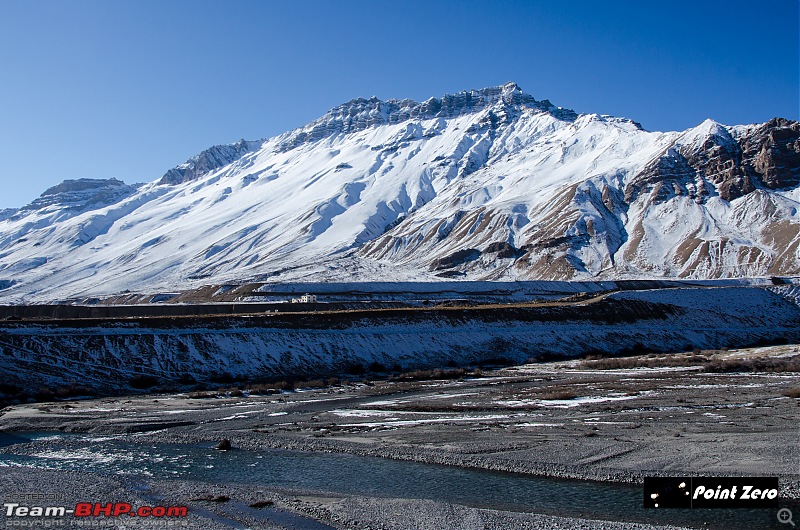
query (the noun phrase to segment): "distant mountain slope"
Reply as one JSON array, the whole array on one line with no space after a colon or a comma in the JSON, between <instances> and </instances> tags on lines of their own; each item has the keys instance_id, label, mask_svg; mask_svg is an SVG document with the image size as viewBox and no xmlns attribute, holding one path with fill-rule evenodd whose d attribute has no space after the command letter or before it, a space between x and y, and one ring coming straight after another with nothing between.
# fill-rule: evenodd
<instances>
[{"instance_id":1,"label":"distant mountain slope","mask_svg":"<svg viewBox=\"0 0 800 530\"><path fill-rule=\"evenodd\" d=\"M648 132L631 120L589 114L579 115L523 93L516 84L464 92L426 101L359 99L340 105L309 125L271 139L209 148L149 184L129 186L117 181L66 181L24 208L0 213L0 298L6 301L41 301L134 290L175 290L204 284L254 280L426 280L446 278L487 279L607 279L633 277L679 277L706 278L800 274L800 124L777 118L763 124L728 127L709 120L684 132Z\"/></svg>"}]
</instances>

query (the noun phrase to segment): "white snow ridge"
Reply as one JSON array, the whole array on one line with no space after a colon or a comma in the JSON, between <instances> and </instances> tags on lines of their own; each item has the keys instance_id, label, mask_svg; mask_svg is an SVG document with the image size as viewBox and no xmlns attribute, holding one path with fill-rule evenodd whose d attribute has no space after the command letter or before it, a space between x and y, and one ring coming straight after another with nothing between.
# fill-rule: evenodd
<instances>
[{"instance_id":1,"label":"white snow ridge","mask_svg":"<svg viewBox=\"0 0 800 530\"><path fill-rule=\"evenodd\" d=\"M66 181L24 208L0 213L0 302L47 301L133 290L172 291L207 284L248 281L368 280L425 281L444 278L481 279L615 279L633 277L709 278L798 274L800 259L800 145L798 123L778 118L761 125L730 127L708 121L686 132L647 132L632 120L573 112L533 98L511 82L503 86L462 92L427 101L356 99L335 108L309 125L271 139L212 147L147 184L130 186L113 179Z\"/></svg>"}]
</instances>

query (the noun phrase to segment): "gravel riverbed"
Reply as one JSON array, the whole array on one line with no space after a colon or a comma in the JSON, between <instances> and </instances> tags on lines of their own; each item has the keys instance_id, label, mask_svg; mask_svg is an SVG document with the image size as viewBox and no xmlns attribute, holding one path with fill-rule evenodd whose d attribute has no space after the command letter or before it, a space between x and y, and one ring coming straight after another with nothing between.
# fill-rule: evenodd
<instances>
[{"instance_id":1,"label":"gravel riverbed","mask_svg":"<svg viewBox=\"0 0 800 530\"><path fill-rule=\"evenodd\" d=\"M272 448L352 454L555 477L638 484L644 476L665 475L779 476L782 498L799 499L798 401L789 391L799 385L797 372L709 373L690 363L685 366L635 367L605 370L580 361L524 365L451 381L362 382L264 396L214 393L147 395L15 405L0 414L0 432L75 432L126 438L135 443L213 444L229 438L235 450L257 451ZM344 494L336 492L285 490L250 484L235 484L4 466L0 475L0 492L5 502L32 502L26 494L44 495L51 502L125 502L137 506L172 505L189 506L189 516L171 522L186 528L360 528L367 529L458 528L561 528L638 529L662 527L639 523L597 520L590 514L559 515L495 510L434 500ZM710 353L725 358L777 358L799 355L795 345ZM39 441L3 447L0 451L22 454L67 447L68 441ZM123 520L103 520L116 528L163 527L168 521L142 518ZM2 514L8 528L20 521ZM98 521L76 521L89 528Z\"/></svg>"}]
</instances>

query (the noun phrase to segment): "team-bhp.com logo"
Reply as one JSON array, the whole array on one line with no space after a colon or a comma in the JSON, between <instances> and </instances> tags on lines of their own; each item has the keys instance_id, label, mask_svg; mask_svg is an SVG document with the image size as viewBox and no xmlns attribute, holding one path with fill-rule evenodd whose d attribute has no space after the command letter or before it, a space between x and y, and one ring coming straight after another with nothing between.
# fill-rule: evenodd
<instances>
[{"instance_id":1,"label":"team-bhp.com logo","mask_svg":"<svg viewBox=\"0 0 800 530\"><path fill-rule=\"evenodd\" d=\"M78 518L101 517L126 517L161 518L179 518L188 516L188 508L184 506L142 506L135 509L130 503L77 503L74 507L58 506L24 506L19 503L3 503L5 517L63 517L70 516Z\"/></svg>"}]
</instances>

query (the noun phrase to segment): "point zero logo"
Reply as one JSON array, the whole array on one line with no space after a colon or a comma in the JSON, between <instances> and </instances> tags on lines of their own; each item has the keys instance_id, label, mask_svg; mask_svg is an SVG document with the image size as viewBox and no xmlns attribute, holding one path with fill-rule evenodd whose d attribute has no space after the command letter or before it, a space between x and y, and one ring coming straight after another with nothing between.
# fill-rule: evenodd
<instances>
[{"instance_id":1,"label":"point zero logo","mask_svg":"<svg viewBox=\"0 0 800 530\"><path fill-rule=\"evenodd\" d=\"M739 478L725 477L646 477L644 483L644 508L778 508L778 496L779 486L777 477L743 477Z\"/></svg>"}]
</instances>

